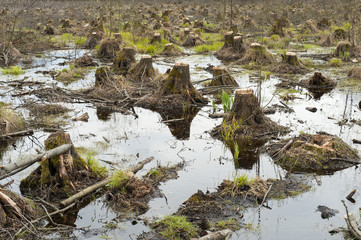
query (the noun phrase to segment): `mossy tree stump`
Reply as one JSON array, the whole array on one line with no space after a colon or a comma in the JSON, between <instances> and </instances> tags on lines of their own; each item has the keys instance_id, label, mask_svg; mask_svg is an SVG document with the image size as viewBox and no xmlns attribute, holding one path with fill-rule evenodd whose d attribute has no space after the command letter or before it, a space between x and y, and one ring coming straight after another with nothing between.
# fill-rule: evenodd
<instances>
[{"instance_id":1,"label":"mossy tree stump","mask_svg":"<svg viewBox=\"0 0 361 240\"><path fill-rule=\"evenodd\" d=\"M124 74L128 73L129 69L130 69L132 64L136 62L135 57L135 51L133 48L129 47L124 47L123 49L118 52L117 53L115 59L113 63L112 68L115 73L121 74L125 75Z\"/></svg>"},{"instance_id":2,"label":"mossy tree stump","mask_svg":"<svg viewBox=\"0 0 361 240\"><path fill-rule=\"evenodd\" d=\"M85 161L81 159L74 147L67 153L56 156L49 159L45 158L41 161L40 166L35 170L26 178L21 181L20 185L20 189L23 194L40 196L52 199L59 199L66 198L78 191L88 183L90 185L96 181L98 177L87 165ZM72 144L69 134L62 132L57 132L51 134L45 141L45 150L49 150L60 146L64 144Z\"/></svg>"},{"instance_id":3,"label":"mossy tree stump","mask_svg":"<svg viewBox=\"0 0 361 240\"><path fill-rule=\"evenodd\" d=\"M250 125L257 124L264 124L264 115L259 105L258 99L254 94L252 89L238 89L235 93L234 102L231 109L230 113L226 116L225 121L227 122L237 120L235 121L240 121L244 124Z\"/></svg>"},{"instance_id":4,"label":"mossy tree stump","mask_svg":"<svg viewBox=\"0 0 361 240\"><path fill-rule=\"evenodd\" d=\"M121 50L120 49L120 45L121 41L118 39L113 38L111 39L104 39L100 41L99 45L99 49L97 52L97 57L105 59L113 59L116 55L117 51Z\"/></svg>"},{"instance_id":5,"label":"mossy tree stump","mask_svg":"<svg viewBox=\"0 0 361 240\"><path fill-rule=\"evenodd\" d=\"M130 74L131 74L133 79L136 80L141 80L148 79L154 76L155 72L154 68L153 67L152 56L147 55L143 55L145 56L142 56L139 63L135 65L135 67L130 70Z\"/></svg>"},{"instance_id":6,"label":"mossy tree stump","mask_svg":"<svg viewBox=\"0 0 361 240\"><path fill-rule=\"evenodd\" d=\"M151 44L158 43L162 42L161 41L161 37L160 33L154 33L151 40L150 41Z\"/></svg>"},{"instance_id":7,"label":"mossy tree stump","mask_svg":"<svg viewBox=\"0 0 361 240\"><path fill-rule=\"evenodd\" d=\"M197 35L193 32L190 32L187 36L183 44L181 45L187 47L192 47L203 44L206 42L203 40Z\"/></svg>"},{"instance_id":8,"label":"mossy tree stump","mask_svg":"<svg viewBox=\"0 0 361 240\"><path fill-rule=\"evenodd\" d=\"M242 58L238 63L241 64L246 64L253 63L257 64L254 66L261 66L270 64L274 62L275 60L272 54L268 52L266 48L258 43L252 43Z\"/></svg>"},{"instance_id":9,"label":"mossy tree stump","mask_svg":"<svg viewBox=\"0 0 361 240\"><path fill-rule=\"evenodd\" d=\"M102 33L100 32L93 32L88 35L86 40L84 44L84 48L89 49L94 49L97 44L102 40Z\"/></svg>"},{"instance_id":10,"label":"mossy tree stump","mask_svg":"<svg viewBox=\"0 0 361 240\"><path fill-rule=\"evenodd\" d=\"M224 35L224 46L222 47L226 48L233 47L234 38L234 34L233 31L228 31L230 32L226 32Z\"/></svg>"},{"instance_id":11,"label":"mossy tree stump","mask_svg":"<svg viewBox=\"0 0 361 240\"><path fill-rule=\"evenodd\" d=\"M299 66L299 63L298 58L296 53L292 52L286 52L285 56L284 54L283 56L282 54L283 62L292 66Z\"/></svg>"},{"instance_id":12,"label":"mossy tree stump","mask_svg":"<svg viewBox=\"0 0 361 240\"><path fill-rule=\"evenodd\" d=\"M176 47L173 43L170 43L166 44L163 50L160 55L169 56L179 56L183 55L183 52Z\"/></svg>"},{"instance_id":13,"label":"mossy tree stump","mask_svg":"<svg viewBox=\"0 0 361 240\"><path fill-rule=\"evenodd\" d=\"M335 56L338 57L345 59L348 57L349 58L351 54L351 49L352 47L350 42L346 41L342 41L338 43L336 49L334 53Z\"/></svg>"},{"instance_id":14,"label":"mossy tree stump","mask_svg":"<svg viewBox=\"0 0 361 240\"><path fill-rule=\"evenodd\" d=\"M225 67L213 67L212 70L213 74L213 78L210 84L210 86L221 86L219 85L228 86L238 86L238 84L235 80L230 74L228 69Z\"/></svg>"},{"instance_id":15,"label":"mossy tree stump","mask_svg":"<svg viewBox=\"0 0 361 240\"><path fill-rule=\"evenodd\" d=\"M223 60L234 60L242 58L246 50L246 48L243 44L243 36L239 35L235 35L233 31L229 31L224 34L224 44L222 48L215 53L216 57Z\"/></svg>"},{"instance_id":16,"label":"mossy tree stump","mask_svg":"<svg viewBox=\"0 0 361 240\"><path fill-rule=\"evenodd\" d=\"M243 45L243 36L234 36L233 41L233 48L237 51L239 52L242 51Z\"/></svg>"},{"instance_id":17,"label":"mossy tree stump","mask_svg":"<svg viewBox=\"0 0 361 240\"><path fill-rule=\"evenodd\" d=\"M233 104L230 110L225 117L221 125L217 126L212 132L213 137L221 139L228 144L234 141L241 141L248 146L254 146L262 144L269 138L285 131L284 127L278 125L264 115L258 101L258 99L254 94L252 89L240 89L236 90Z\"/></svg>"}]
</instances>

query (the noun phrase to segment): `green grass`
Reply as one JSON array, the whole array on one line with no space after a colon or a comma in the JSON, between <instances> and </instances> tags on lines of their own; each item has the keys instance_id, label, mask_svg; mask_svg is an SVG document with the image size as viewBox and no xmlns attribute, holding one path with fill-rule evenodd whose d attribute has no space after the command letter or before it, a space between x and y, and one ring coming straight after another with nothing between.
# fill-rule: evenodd
<instances>
[{"instance_id":1,"label":"green grass","mask_svg":"<svg viewBox=\"0 0 361 240\"><path fill-rule=\"evenodd\" d=\"M168 216L164 218L159 222L166 228L161 232L161 234L165 239L180 240L186 239L190 239L197 236L197 228L188 221L185 216ZM186 236L184 239L184 234L186 234Z\"/></svg>"},{"instance_id":2,"label":"green grass","mask_svg":"<svg viewBox=\"0 0 361 240\"><path fill-rule=\"evenodd\" d=\"M223 106L224 112L225 113L229 112L230 110L231 112L231 108L233 104L233 100L234 101L232 97L227 94L228 93L223 90L222 89L222 93L221 98Z\"/></svg>"},{"instance_id":3,"label":"green grass","mask_svg":"<svg viewBox=\"0 0 361 240\"><path fill-rule=\"evenodd\" d=\"M149 39L145 37L139 37L129 32L120 32L121 35L123 40L127 46L134 46L139 52L144 53L151 55L157 55L161 53L163 51L164 47L169 41L166 40L162 38L160 43L158 43L150 44L150 39Z\"/></svg>"},{"instance_id":4,"label":"green grass","mask_svg":"<svg viewBox=\"0 0 361 240\"><path fill-rule=\"evenodd\" d=\"M94 153L93 155L90 151L86 157L86 162L89 168L95 173L99 176L101 177L105 177L107 173L107 171L106 167L100 165L99 160L94 157Z\"/></svg>"},{"instance_id":5,"label":"green grass","mask_svg":"<svg viewBox=\"0 0 361 240\"><path fill-rule=\"evenodd\" d=\"M343 64L342 60L337 58L333 58L329 60L328 65L332 67L341 67Z\"/></svg>"},{"instance_id":6,"label":"green grass","mask_svg":"<svg viewBox=\"0 0 361 240\"><path fill-rule=\"evenodd\" d=\"M241 187L245 185L249 185L255 180L248 178L250 177L246 174L244 174L238 175L238 174L234 176L234 184L239 187Z\"/></svg>"},{"instance_id":7,"label":"green grass","mask_svg":"<svg viewBox=\"0 0 361 240\"><path fill-rule=\"evenodd\" d=\"M222 48L224 43L222 42L218 42L218 41L211 44L205 44L199 45L194 47L194 51L199 54L202 54L211 52L216 51Z\"/></svg>"},{"instance_id":8,"label":"green grass","mask_svg":"<svg viewBox=\"0 0 361 240\"><path fill-rule=\"evenodd\" d=\"M24 73L24 71L21 67L17 66L13 66L9 68L1 68L1 72L5 75L19 75Z\"/></svg>"},{"instance_id":9,"label":"green grass","mask_svg":"<svg viewBox=\"0 0 361 240\"><path fill-rule=\"evenodd\" d=\"M82 36L74 36L73 34L69 33L64 33L61 35L52 37L50 40L51 40L51 42L58 44L61 46L67 46L73 43L74 44L77 46L80 46L84 44L86 40L86 38Z\"/></svg>"},{"instance_id":10,"label":"green grass","mask_svg":"<svg viewBox=\"0 0 361 240\"><path fill-rule=\"evenodd\" d=\"M221 220L219 221L215 224L215 228L218 230L229 229L233 231L239 230L241 228L240 223L237 222L236 219L230 219L228 220Z\"/></svg>"},{"instance_id":11,"label":"green grass","mask_svg":"<svg viewBox=\"0 0 361 240\"><path fill-rule=\"evenodd\" d=\"M125 172L121 170L116 170L111 177L111 179L109 183L109 186L112 187L120 188L129 178L128 174Z\"/></svg>"}]
</instances>

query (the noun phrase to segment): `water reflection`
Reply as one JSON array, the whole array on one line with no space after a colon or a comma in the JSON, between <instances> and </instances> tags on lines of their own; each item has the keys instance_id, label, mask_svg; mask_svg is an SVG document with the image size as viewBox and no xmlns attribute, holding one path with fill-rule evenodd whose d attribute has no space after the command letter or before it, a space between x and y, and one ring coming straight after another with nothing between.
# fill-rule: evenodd
<instances>
[{"instance_id":1,"label":"water reflection","mask_svg":"<svg viewBox=\"0 0 361 240\"><path fill-rule=\"evenodd\" d=\"M194 118L200 110L200 108L196 108L192 107L190 109L182 110L175 110L165 111L159 112L163 122L167 125L171 133L176 139L181 140L185 140L189 139L190 135L190 130L191 124Z\"/></svg>"}]
</instances>

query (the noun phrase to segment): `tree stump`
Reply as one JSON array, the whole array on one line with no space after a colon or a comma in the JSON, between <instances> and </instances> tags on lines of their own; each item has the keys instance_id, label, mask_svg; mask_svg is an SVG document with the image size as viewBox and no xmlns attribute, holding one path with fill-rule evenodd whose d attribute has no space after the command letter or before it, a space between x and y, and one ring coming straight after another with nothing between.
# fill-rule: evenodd
<instances>
[{"instance_id":1,"label":"tree stump","mask_svg":"<svg viewBox=\"0 0 361 240\"><path fill-rule=\"evenodd\" d=\"M193 32L192 32L188 34L186 39L182 45L182 46L191 47L192 47L206 43L202 40L202 39Z\"/></svg>"},{"instance_id":2,"label":"tree stump","mask_svg":"<svg viewBox=\"0 0 361 240\"><path fill-rule=\"evenodd\" d=\"M122 38L122 37L120 33L114 33L113 35L115 39L120 40L121 42Z\"/></svg>"},{"instance_id":3,"label":"tree stump","mask_svg":"<svg viewBox=\"0 0 361 240\"><path fill-rule=\"evenodd\" d=\"M194 23L194 28L203 28L204 26L203 21L201 20L196 20Z\"/></svg>"},{"instance_id":4,"label":"tree stump","mask_svg":"<svg viewBox=\"0 0 361 240\"><path fill-rule=\"evenodd\" d=\"M239 89L236 90L233 104L230 110L224 118L222 124L216 127L211 133L213 137L223 140L227 145L231 144L235 141L242 141L247 146L258 146L262 144L271 137L279 134L285 131L284 127L278 125L264 115L257 98L254 94L252 89Z\"/></svg>"},{"instance_id":5,"label":"tree stump","mask_svg":"<svg viewBox=\"0 0 361 240\"><path fill-rule=\"evenodd\" d=\"M181 37L181 41L183 41L187 38L190 33L190 29L189 28L185 28L182 33Z\"/></svg>"},{"instance_id":6,"label":"tree stump","mask_svg":"<svg viewBox=\"0 0 361 240\"><path fill-rule=\"evenodd\" d=\"M282 62L277 64L271 68L271 71L278 73L285 73L298 74L308 72L309 70L299 61L297 56L296 53L292 52L287 52L286 54L282 55Z\"/></svg>"},{"instance_id":7,"label":"tree stump","mask_svg":"<svg viewBox=\"0 0 361 240\"><path fill-rule=\"evenodd\" d=\"M154 33L152 39L150 41L151 44L158 43L162 42L161 41L161 37L160 33Z\"/></svg>"},{"instance_id":8,"label":"tree stump","mask_svg":"<svg viewBox=\"0 0 361 240\"><path fill-rule=\"evenodd\" d=\"M183 55L183 52L176 47L173 43L170 43L166 44L163 50L160 55L169 56L179 56Z\"/></svg>"},{"instance_id":9,"label":"tree stump","mask_svg":"<svg viewBox=\"0 0 361 240\"><path fill-rule=\"evenodd\" d=\"M75 68L79 68L91 66L97 66L97 63L94 62L92 57L86 54L85 53L82 57L78 58L73 61L72 60L73 65Z\"/></svg>"},{"instance_id":10,"label":"tree stump","mask_svg":"<svg viewBox=\"0 0 361 240\"><path fill-rule=\"evenodd\" d=\"M273 63L275 61L273 55L267 51L267 49L263 46L258 43L252 43L249 48L249 49L246 50L246 52L242 58L238 63L241 64L255 63L257 67L258 66L265 65Z\"/></svg>"},{"instance_id":11,"label":"tree stump","mask_svg":"<svg viewBox=\"0 0 361 240\"><path fill-rule=\"evenodd\" d=\"M224 44L222 48L215 53L216 57L222 60L234 60L242 58L246 50L246 48L243 44L243 36L235 35L233 31L229 31L224 34Z\"/></svg>"},{"instance_id":12,"label":"tree stump","mask_svg":"<svg viewBox=\"0 0 361 240\"><path fill-rule=\"evenodd\" d=\"M120 49L120 44L121 42L117 39L104 39L100 41L99 45L99 49L97 52L97 57L107 59L113 59L116 55L117 51L121 50Z\"/></svg>"},{"instance_id":13,"label":"tree stump","mask_svg":"<svg viewBox=\"0 0 361 240\"><path fill-rule=\"evenodd\" d=\"M241 52L243 47L243 36L235 36L233 39L233 47L237 52Z\"/></svg>"},{"instance_id":14,"label":"tree stump","mask_svg":"<svg viewBox=\"0 0 361 240\"><path fill-rule=\"evenodd\" d=\"M183 21L183 25L187 24L191 25L191 22L189 18L184 18Z\"/></svg>"},{"instance_id":15,"label":"tree stump","mask_svg":"<svg viewBox=\"0 0 361 240\"><path fill-rule=\"evenodd\" d=\"M189 64L183 63L176 63L175 65L169 74L160 92L161 96L173 95L174 94L179 94L183 96L191 102L194 103L203 103L206 101L198 91L193 86L190 79Z\"/></svg>"},{"instance_id":16,"label":"tree stump","mask_svg":"<svg viewBox=\"0 0 361 240\"><path fill-rule=\"evenodd\" d=\"M90 185L97 180L98 176L89 168L84 160L80 158L80 157L73 146L68 153L53 157L49 159L46 158L42 159L40 166L35 170L26 178L21 181L20 188L22 194L31 195L41 197L45 197L49 199L59 199L66 198L80 189L77 188L82 187L88 183ZM72 144L69 134L62 132L57 132L51 134L45 141L45 150L49 150L65 144ZM88 180L83 179L86 175Z\"/></svg>"},{"instance_id":17,"label":"tree stump","mask_svg":"<svg viewBox=\"0 0 361 240\"><path fill-rule=\"evenodd\" d=\"M230 32L226 32L224 35L224 44L223 48L226 48L233 47L234 39L234 35L233 31L228 31Z\"/></svg>"},{"instance_id":18,"label":"tree stump","mask_svg":"<svg viewBox=\"0 0 361 240\"><path fill-rule=\"evenodd\" d=\"M225 119L225 121L234 121L234 119L241 120L241 124L253 125L256 124L264 124L264 115L259 105L257 97L254 94L252 89L237 89L235 95L234 102L230 112Z\"/></svg>"},{"instance_id":19,"label":"tree stump","mask_svg":"<svg viewBox=\"0 0 361 240\"><path fill-rule=\"evenodd\" d=\"M299 64L298 58L296 53L292 52L286 52L286 54L281 57L283 57L283 61L287 64L291 65L292 66L298 66Z\"/></svg>"},{"instance_id":20,"label":"tree stump","mask_svg":"<svg viewBox=\"0 0 361 240\"><path fill-rule=\"evenodd\" d=\"M344 59L348 57L349 59L351 54L351 49L352 47L350 42L346 41L340 41L337 45L334 55L337 57L343 58Z\"/></svg>"},{"instance_id":21,"label":"tree stump","mask_svg":"<svg viewBox=\"0 0 361 240\"><path fill-rule=\"evenodd\" d=\"M130 70L130 74L131 74L133 79L136 80L142 80L146 79L148 80L155 75L155 71L152 64L152 57L148 55L145 55L141 57L140 61L135 67Z\"/></svg>"},{"instance_id":22,"label":"tree stump","mask_svg":"<svg viewBox=\"0 0 361 240\"><path fill-rule=\"evenodd\" d=\"M212 70L213 74L213 78L210 84L210 86L221 86L219 85L226 86L238 86L238 84L235 80L230 74L228 69L225 67L213 67Z\"/></svg>"},{"instance_id":23,"label":"tree stump","mask_svg":"<svg viewBox=\"0 0 361 240\"><path fill-rule=\"evenodd\" d=\"M19 50L15 48L12 44L12 42L5 42L0 44L0 65L3 65L8 66L12 64L14 64L18 62L22 56L22 55Z\"/></svg>"},{"instance_id":24,"label":"tree stump","mask_svg":"<svg viewBox=\"0 0 361 240\"><path fill-rule=\"evenodd\" d=\"M54 35L55 33L54 27L52 25L48 24L47 24L45 29L44 32L46 35Z\"/></svg>"},{"instance_id":25,"label":"tree stump","mask_svg":"<svg viewBox=\"0 0 361 240\"><path fill-rule=\"evenodd\" d=\"M91 32L93 33L89 34L84 44L84 48L89 49L94 49L96 45L100 42L102 38L102 34L97 32Z\"/></svg>"},{"instance_id":26,"label":"tree stump","mask_svg":"<svg viewBox=\"0 0 361 240\"><path fill-rule=\"evenodd\" d=\"M124 47L121 51L117 52L115 59L113 63L112 68L115 73L122 74L126 74L131 67L132 64L136 62L135 57L135 50L131 47Z\"/></svg>"}]
</instances>

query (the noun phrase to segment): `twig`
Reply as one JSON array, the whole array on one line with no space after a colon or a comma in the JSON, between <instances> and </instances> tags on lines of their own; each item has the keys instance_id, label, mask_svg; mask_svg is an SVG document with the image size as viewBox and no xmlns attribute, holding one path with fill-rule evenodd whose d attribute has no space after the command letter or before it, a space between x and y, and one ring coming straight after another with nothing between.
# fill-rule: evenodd
<instances>
[{"instance_id":1,"label":"twig","mask_svg":"<svg viewBox=\"0 0 361 240\"><path fill-rule=\"evenodd\" d=\"M271 189L273 185L274 184L271 184L268 189L264 196L262 201L259 207L259 210L261 208L265 201L267 197L267 196Z\"/></svg>"}]
</instances>

